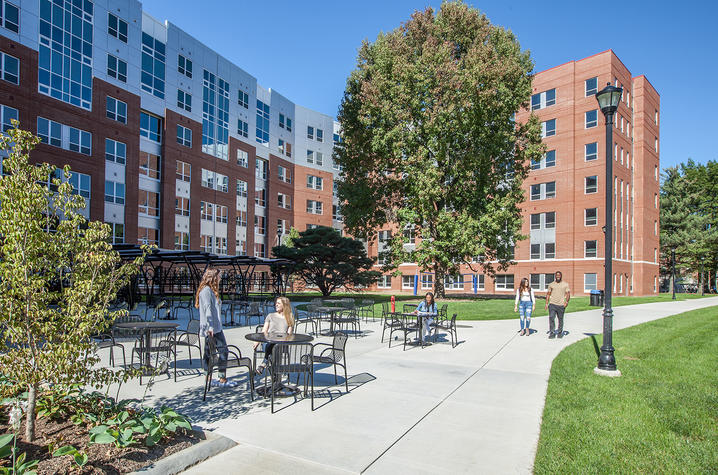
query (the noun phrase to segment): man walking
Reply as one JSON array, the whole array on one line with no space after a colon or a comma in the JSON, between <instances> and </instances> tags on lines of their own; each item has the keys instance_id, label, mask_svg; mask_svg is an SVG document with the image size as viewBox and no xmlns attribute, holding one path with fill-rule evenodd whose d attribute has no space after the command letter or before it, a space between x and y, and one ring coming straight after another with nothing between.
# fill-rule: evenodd
<instances>
[{"instance_id":1,"label":"man walking","mask_svg":"<svg viewBox=\"0 0 718 475\"><path fill-rule=\"evenodd\" d=\"M562 281L562 273L558 270L555 274L555 280L549 284L545 307L549 312L549 326L550 332L549 339L554 339L558 334L558 338L563 338L563 326L565 309L570 299L570 291L568 283ZM558 330L555 330L555 318L558 318Z\"/></svg>"}]
</instances>

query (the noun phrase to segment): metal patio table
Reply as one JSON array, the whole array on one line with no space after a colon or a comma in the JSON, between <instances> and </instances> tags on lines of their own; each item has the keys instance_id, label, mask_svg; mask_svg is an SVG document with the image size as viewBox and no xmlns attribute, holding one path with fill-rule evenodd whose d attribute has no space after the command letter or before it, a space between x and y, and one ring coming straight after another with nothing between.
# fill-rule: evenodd
<instances>
[{"instance_id":1,"label":"metal patio table","mask_svg":"<svg viewBox=\"0 0 718 475\"><path fill-rule=\"evenodd\" d=\"M245 335L246 340L260 343L279 344L289 344L310 343L315 338L307 334L295 334L268 332L259 332ZM281 387L275 390L275 394L284 395L281 390L286 390L289 396L295 394L300 390L294 385L282 383ZM264 397L268 396L268 390L273 390L270 388L261 387L257 389L257 393Z\"/></svg>"}]
</instances>

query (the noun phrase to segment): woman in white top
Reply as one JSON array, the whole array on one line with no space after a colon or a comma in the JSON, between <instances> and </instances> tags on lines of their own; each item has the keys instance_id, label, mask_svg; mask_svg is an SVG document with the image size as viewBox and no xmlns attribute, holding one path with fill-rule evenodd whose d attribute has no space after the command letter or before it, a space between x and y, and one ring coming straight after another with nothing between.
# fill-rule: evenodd
<instances>
[{"instance_id":1,"label":"woman in white top","mask_svg":"<svg viewBox=\"0 0 718 475\"><path fill-rule=\"evenodd\" d=\"M515 305L514 312L519 312L521 329L520 331L520 335L530 335L530 322L532 311L534 307L535 297L533 289L530 287L528 278L523 278L517 291L515 299Z\"/></svg>"},{"instance_id":2,"label":"woman in white top","mask_svg":"<svg viewBox=\"0 0 718 475\"><path fill-rule=\"evenodd\" d=\"M280 333L293 334L294 321L291 304L288 298L284 297L278 297L275 302L275 312L271 313L266 317L262 331L264 334L273 333ZM266 364L267 357L271 354L274 344L268 343L264 343L265 360L256 369L257 374L261 374ZM255 349L259 346L259 341L254 346Z\"/></svg>"}]
</instances>

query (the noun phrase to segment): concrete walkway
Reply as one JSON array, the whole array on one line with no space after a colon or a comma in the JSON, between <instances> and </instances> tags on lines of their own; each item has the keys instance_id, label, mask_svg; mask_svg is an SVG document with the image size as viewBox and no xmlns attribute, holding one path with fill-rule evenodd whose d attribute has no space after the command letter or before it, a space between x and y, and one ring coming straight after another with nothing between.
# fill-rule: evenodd
<instances>
[{"instance_id":1,"label":"concrete walkway","mask_svg":"<svg viewBox=\"0 0 718 475\"><path fill-rule=\"evenodd\" d=\"M317 410L312 413L308 399L283 398L279 413L270 414L268 399L249 402L245 373L237 374L238 388L212 390L203 404L200 372L185 365L176 384L162 376L149 391L149 402L167 404L190 416L196 424L236 440L239 445L187 471L193 474L238 473L531 473L552 360L566 346L592 334L602 333L601 309L567 314L564 329L569 332L563 339L546 339L547 317L533 318L531 336L517 336L518 320L461 322L458 330L461 343L453 350L448 342L403 351L399 342L380 344L381 328L377 323L366 325L364 335L347 343L350 393L345 395L343 377L335 387L332 368L319 370ZM717 297L676 302L646 304L615 308L614 330L695 309L718 305ZM249 329L227 329L228 340L250 355L251 344L243 338ZM123 387L120 397L138 397L146 389L133 383ZM585 357L596 359L593 351Z\"/></svg>"}]
</instances>

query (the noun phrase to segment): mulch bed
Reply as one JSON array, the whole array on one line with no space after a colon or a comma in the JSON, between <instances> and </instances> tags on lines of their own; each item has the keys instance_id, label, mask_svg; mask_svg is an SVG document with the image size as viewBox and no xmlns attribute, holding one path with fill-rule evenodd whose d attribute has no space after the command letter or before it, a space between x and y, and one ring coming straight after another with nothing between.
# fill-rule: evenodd
<instances>
[{"instance_id":1,"label":"mulch bed","mask_svg":"<svg viewBox=\"0 0 718 475\"><path fill-rule=\"evenodd\" d=\"M116 474L129 473L186 448L201 441L195 434L179 428L172 438L163 439L155 447L145 447L141 441L138 445L125 448L118 448L113 444L98 444L88 445L89 441L88 428L83 425L77 426L68 421L58 422L39 417L36 421L36 440L32 443L23 442L24 424L19 433L18 445L19 453L27 452L27 460L40 460L36 470L38 474ZM54 457L48 452L48 444L53 444L54 450L66 445L72 445L80 451L84 451L88 456L88 463L80 470L69 455ZM11 433L11 428L6 424L0 423L0 434ZM0 459L0 466L6 461Z\"/></svg>"}]
</instances>

